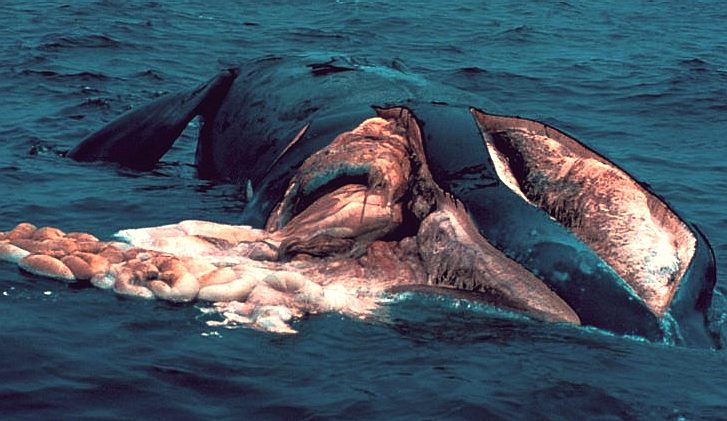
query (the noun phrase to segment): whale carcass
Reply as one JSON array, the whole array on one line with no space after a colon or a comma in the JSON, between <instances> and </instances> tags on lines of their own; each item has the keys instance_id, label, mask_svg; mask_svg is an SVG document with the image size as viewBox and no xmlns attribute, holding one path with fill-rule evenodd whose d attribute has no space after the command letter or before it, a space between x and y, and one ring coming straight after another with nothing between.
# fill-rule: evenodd
<instances>
[{"instance_id":1,"label":"whale carcass","mask_svg":"<svg viewBox=\"0 0 727 421\"><path fill-rule=\"evenodd\" d=\"M712 250L702 232L679 216L663 199L609 160L566 133L535 120L492 114L475 107L482 99L432 83L395 68L340 59L322 60L269 57L223 72L197 88L166 96L127 113L82 141L68 156L79 161L107 160L138 170L151 170L193 118L203 118L196 154L198 176L244 185L248 202L237 227L198 221L120 232L125 243L80 239L82 234L41 234L26 224L1 235L0 253L29 272L66 279L84 279L125 294L181 301L200 299L218 302L228 312L285 331L290 308L305 312L332 309L361 315L375 305L372 297L384 291L404 287L468 291L472 297L546 321L577 323L656 340L711 346L704 319L716 278Z\"/></svg>"}]
</instances>

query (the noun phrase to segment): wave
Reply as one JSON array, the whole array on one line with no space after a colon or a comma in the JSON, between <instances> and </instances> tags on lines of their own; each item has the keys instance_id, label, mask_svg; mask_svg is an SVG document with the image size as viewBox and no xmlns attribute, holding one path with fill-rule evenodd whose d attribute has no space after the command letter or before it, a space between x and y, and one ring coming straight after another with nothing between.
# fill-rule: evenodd
<instances>
[{"instance_id":1,"label":"wave","mask_svg":"<svg viewBox=\"0 0 727 421\"><path fill-rule=\"evenodd\" d=\"M160 81L165 80L165 77L158 71L152 69L148 69L134 74L133 77L136 78L141 78L152 81Z\"/></svg>"},{"instance_id":2,"label":"wave","mask_svg":"<svg viewBox=\"0 0 727 421\"><path fill-rule=\"evenodd\" d=\"M17 73L21 76L41 77L42 78L52 80L77 80L86 82L91 81L105 81L110 79L110 77L103 73L86 71L75 73L63 73L50 70L41 70L25 69Z\"/></svg>"},{"instance_id":3,"label":"wave","mask_svg":"<svg viewBox=\"0 0 727 421\"><path fill-rule=\"evenodd\" d=\"M497 71L489 70L476 66L467 66L453 69L448 72L450 76L456 77L460 76L467 77L475 77L479 78L486 76L502 81L507 81L511 82L515 81L536 82L542 81L540 78L521 73L517 73L505 71ZM491 79L488 83L492 83Z\"/></svg>"},{"instance_id":4,"label":"wave","mask_svg":"<svg viewBox=\"0 0 727 421\"><path fill-rule=\"evenodd\" d=\"M41 44L36 47L37 50L44 51L56 51L65 49L88 48L120 48L123 44L109 36L101 34L79 35L62 35L54 34L43 37Z\"/></svg>"},{"instance_id":5,"label":"wave","mask_svg":"<svg viewBox=\"0 0 727 421\"><path fill-rule=\"evenodd\" d=\"M347 35L339 33L334 31L330 31L313 28L300 28L290 32L293 38L303 39L308 38L315 39L350 40L350 37Z\"/></svg>"}]
</instances>

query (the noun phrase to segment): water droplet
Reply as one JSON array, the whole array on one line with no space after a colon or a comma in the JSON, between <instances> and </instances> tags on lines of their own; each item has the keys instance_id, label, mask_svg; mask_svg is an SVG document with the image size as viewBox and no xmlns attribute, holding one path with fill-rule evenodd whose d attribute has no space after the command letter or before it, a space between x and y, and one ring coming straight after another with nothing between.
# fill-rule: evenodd
<instances>
[{"instance_id":1,"label":"water droplet","mask_svg":"<svg viewBox=\"0 0 727 421\"><path fill-rule=\"evenodd\" d=\"M586 262L582 260L579 264L579 269L582 273L590 275L594 273L595 271L593 267Z\"/></svg>"},{"instance_id":2,"label":"water droplet","mask_svg":"<svg viewBox=\"0 0 727 421\"><path fill-rule=\"evenodd\" d=\"M553 271L553 278L558 281L560 282L564 282L568 280L569 279L569 275L567 272L563 272L559 271L555 270L557 271Z\"/></svg>"}]
</instances>

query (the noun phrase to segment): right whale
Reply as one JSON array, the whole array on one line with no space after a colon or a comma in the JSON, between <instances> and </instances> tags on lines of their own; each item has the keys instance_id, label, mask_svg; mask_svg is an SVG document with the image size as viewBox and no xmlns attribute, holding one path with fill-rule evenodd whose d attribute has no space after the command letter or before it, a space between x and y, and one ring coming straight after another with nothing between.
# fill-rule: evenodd
<instances>
[{"instance_id":1,"label":"right whale","mask_svg":"<svg viewBox=\"0 0 727 421\"><path fill-rule=\"evenodd\" d=\"M322 63L307 57L257 60L240 70L225 72L196 89L166 97L121 117L85 140L68 155L79 160L108 160L139 169L149 169L163 155L190 120L198 115L204 117L197 154L199 176L249 185L253 193L240 222L261 228L283 196L289 182L305 159L328 145L340 133L355 127L362 119L406 109L418 124L426 162L437 186L461 202L483 238L540 279L576 312L582 324L657 341L700 346L715 346L705 322L716 278L713 251L699 228L683 220L663 199L609 160L563 132L535 120L491 114L471 107L478 100L457 91L424 82L396 68L381 68L338 59ZM343 184L354 176L344 171L336 175Z\"/></svg>"}]
</instances>

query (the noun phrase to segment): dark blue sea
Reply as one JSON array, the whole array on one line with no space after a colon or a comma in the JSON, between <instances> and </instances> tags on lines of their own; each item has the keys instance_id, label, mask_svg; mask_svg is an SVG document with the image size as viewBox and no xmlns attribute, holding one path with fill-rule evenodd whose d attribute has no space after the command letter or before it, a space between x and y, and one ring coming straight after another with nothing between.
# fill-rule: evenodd
<instances>
[{"instance_id":1,"label":"dark blue sea","mask_svg":"<svg viewBox=\"0 0 727 421\"><path fill-rule=\"evenodd\" d=\"M419 1L120 1L52 1L2 0L0 20L0 231L24 221L89 232L107 239L118 229L166 224L192 218L235 223L243 206L238 187L196 179L193 165L198 125L193 123L154 171L140 173L104 164L79 164L58 155L116 116L168 92L193 87L221 70L268 54L291 55L315 53L359 58L373 63L396 64L408 72L477 94L488 111L540 119L571 133L651 186L687 219L696 222L712 242L718 261L718 292L710 315L716 330L725 330L727 271L727 8L722 1ZM243 328L231 330L207 325L199 304L180 305L124 298L93 288L79 288L22 274L11 264L0 264L0 419L349 419L727 419L727 351L692 349L614 335L594 329L554 326L504 315L487 308L451 298L412 294L393 297L374 320L361 321L334 314L310 316L293 323L298 335L276 335Z\"/></svg>"}]
</instances>

